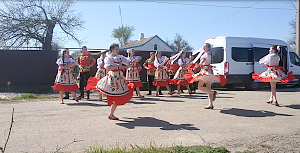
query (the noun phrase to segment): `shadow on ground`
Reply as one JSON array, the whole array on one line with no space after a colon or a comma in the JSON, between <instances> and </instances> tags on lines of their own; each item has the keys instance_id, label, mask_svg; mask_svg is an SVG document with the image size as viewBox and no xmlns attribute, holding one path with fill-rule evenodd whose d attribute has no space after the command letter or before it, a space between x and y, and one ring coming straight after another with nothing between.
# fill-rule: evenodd
<instances>
[{"instance_id":1,"label":"shadow on ground","mask_svg":"<svg viewBox=\"0 0 300 153\"><path fill-rule=\"evenodd\" d=\"M294 109L300 109L300 105L285 105L287 106L283 106L286 107Z\"/></svg>"},{"instance_id":2,"label":"shadow on ground","mask_svg":"<svg viewBox=\"0 0 300 153\"><path fill-rule=\"evenodd\" d=\"M230 108L232 109L223 110L219 111L222 113L232 115L244 117L269 117L278 115L279 116L292 116L294 115L284 114L278 114L270 111L258 110L250 110L234 108Z\"/></svg>"},{"instance_id":3,"label":"shadow on ground","mask_svg":"<svg viewBox=\"0 0 300 153\"><path fill-rule=\"evenodd\" d=\"M158 127L162 130L201 130L193 126L193 124L182 124L176 125L178 124L172 124L166 121L161 120L153 118L154 117L139 117L137 118L124 118L127 119L131 119L129 120L118 120L123 122L125 123L116 123L116 125L122 126L129 129L133 129L136 127Z\"/></svg>"}]
</instances>

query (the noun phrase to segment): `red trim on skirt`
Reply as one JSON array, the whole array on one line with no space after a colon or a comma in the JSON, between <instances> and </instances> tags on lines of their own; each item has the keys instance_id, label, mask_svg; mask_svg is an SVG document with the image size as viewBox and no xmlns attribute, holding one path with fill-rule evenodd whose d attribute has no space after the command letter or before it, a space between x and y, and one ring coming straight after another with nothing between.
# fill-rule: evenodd
<instances>
[{"instance_id":1,"label":"red trim on skirt","mask_svg":"<svg viewBox=\"0 0 300 153\"><path fill-rule=\"evenodd\" d=\"M262 74L252 74L252 78L255 79L257 79L263 82L271 82L272 80L276 80L282 82L282 83L286 83L290 81L293 81L295 78L296 77L291 75L294 73L291 72L290 71L285 79L274 79L271 77L266 78L258 76Z\"/></svg>"},{"instance_id":2,"label":"red trim on skirt","mask_svg":"<svg viewBox=\"0 0 300 153\"><path fill-rule=\"evenodd\" d=\"M123 105L125 104L132 99L134 89L133 85L134 86L132 83L128 83L129 93L125 94L127 95L117 96L110 96L98 90L98 92L106 96L107 97L107 101L108 105L113 105L111 104L119 105Z\"/></svg>"},{"instance_id":3,"label":"red trim on skirt","mask_svg":"<svg viewBox=\"0 0 300 153\"><path fill-rule=\"evenodd\" d=\"M127 82L128 84L131 83L134 85L134 88L141 87L143 86L142 81L137 81L139 82Z\"/></svg>"},{"instance_id":4,"label":"red trim on skirt","mask_svg":"<svg viewBox=\"0 0 300 153\"><path fill-rule=\"evenodd\" d=\"M168 86L171 81L172 80L168 79L165 81L153 81L153 85L156 86Z\"/></svg>"},{"instance_id":5,"label":"red trim on skirt","mask_svg":"<svg viewBox=\"0 0 300 153\"><path fill-rule=\"evenodd\" d=\"M182 80L172 79L171 82L171 84L184 86L189 85L188 81L186 80Z\"/></svg>"},{"instance_id":6,"label":"red trim on skirt","mask_svg":"<svg viewBox=\"0 0 300 153\"><path fill-rule=\"evenodd\" d=\"M73 92L79 90L78 85L77 84L71 85L63 85L55 83L54 86L53 90L61 91L66 92Z\"/></svg>"},{"instance_id":7,"label":"red trim on skirt","mask_svg":"<svg viewBox=\"0 0 300 153\"><path fill-rule=\"evenodd\" d=\"M199 73L198 75L193 77L193 76L195 73L191 71L188 72L186 72L184 76L190 84L194 82L196 82L200 80L202 80L198 78L202 76L217 77L218 78L220 82L219 82L222 86L226 85L227 81L227 80L224 75L203 75Z\"/></svg>"},{"instance_id":8,"label":"red trim on skirt","mask_svg":"<svg viewBox=\"0 0 300 153\"><path fill-rule=\"evenodd\" d=\"M86 89L87 91L92 90L98 91L98 89L96 87L97 84L100 79L96 77L90 77L87 82Z\"/></svg>"}]
</instances>

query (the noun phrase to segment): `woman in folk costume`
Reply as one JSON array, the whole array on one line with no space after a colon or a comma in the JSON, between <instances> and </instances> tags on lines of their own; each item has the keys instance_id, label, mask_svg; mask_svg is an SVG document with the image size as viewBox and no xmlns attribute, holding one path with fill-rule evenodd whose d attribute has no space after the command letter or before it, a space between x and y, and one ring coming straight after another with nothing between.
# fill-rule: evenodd
<instances>
[{"instance_id":1,"label":"woman in folk costume","mask_svg":"<svg viewBox=\"0 0 300 153\"><path fill-rule=\"evenodd\" d=\"M106 56L106 53L110 50L106 50L103 52L95 53L91 53L91 55L100 55L100 56L97 60L97 67L98 69L95 76L94 77L90 77L87 82L86 89L88 91L93 88L95 89L95 86L101 78L103 78L108 72L109 71L104 68L104 60ZM99 101L102 101L102 95L103 94L99 93ZM94 85L92 88L91 85Z\"/></svg>"},{"instance_id":2,"label":"woman in folk costume","mask_svg":"<svg viewBox=\"0 0 300 153\"><path fill-rule=\"evenodd\" d=\"M180 66L178 64L178 60L173 61L173 59L171 59L167 62L166 67L166 71L169 75L170 79L173 79L176 73ZM176 87L176 85L172 84L170 84L170 88L173 93ZM170 57L174 56L175 54L176 53L172 53ZM183 90L181 88L181 90L183 94Z\"/></svg>"},{"instance_id":3,"label":"woman in folk costume","mask_svg":"<svg viewBox=\"0 0 300 153\"><path fill-rule=\"evenodd\" d=\"M270 47L269 54L260 59L259 63L262 64L263 62L264 66L268 67L267 71L266 71L261 74L253 74L252 77L254 79L258 79L263 82L270 82L271 90L271 95L267 103L273 103L273 101L276 106L279 106L276 96L276 84L277 82L281 82L286 83L295 79L294 75L293 77L291 72L286 75L284 72L284 67L278 66L279 64L280 58L278 54L278 52L280 48L280 46L277 47L276 45L273 45Z\"/></svg>"},{"instance_id":4,"label":"woman in folk costume","mask_svg":"<svg viewBox=\"0 0 300 153\"><path fill-rule=\"evenodd\" d=\"M189 92L189 94L192 94L191 89L190 91L188 80L184 78L184 74L189 71L187 70L188 64L190 59L186 57L186 52L184 52L182 51L171 57L169 58L172 59L174 61L178 60L178 64L180 67L177 71L174 77L171 81L172 84L177 85L177 87L178 93L177 91L178 96L182 96L180 94L180 87L185 85Z\"/></svg>"},{"instance_id":5,"label":"woman in folk costume","mask_svg":"<svg viewBox=\"0 0 300 153\"><path fill-rule=\"evenodd\" d=\"M104 68L108 71L107 75L100 79L96 85L91 82L89 82L88 90L93 89L106 96L108 105L111 105L111 109L109 115L108 114L108 119L113 120L118 120L118 118L114 116L114 113L118 105L123 105L129 101L132 97L133 93L133 84L127 84L127 83L124 76L122 71L126 70L125 69L125 66L121 65L123 64L131 66L135 61L131 62L125 57L121 55L119 55L119 45L117 44L112 44L110 47L110 51L111 53L107 55L104 60Z\"/></svg>"},{"instance_id":6,"label":"woman in folk costume","mask_svg":"<svg viewBox=\"0 0 300 153\"><path fill-rule=\"evenodd\" d=\"M156 51L155 56L154 66L157 67L157 68L155 72L155 76L154 80L153 85L157 87L156 92L156 97L159 97L159 92L160 86L165 86L169 92L170 96L171 95L175 93L171 91L168 85L170 83L170 79L166 71L166 67L164 66L168 60L169 59L165 56L162 56L161 53L162 52Z\"/></svg>"},{"instance_id":7,"label":"woman in folk costume","mask_svg":"<svg viewBox=\"0 0 300 153\"><path fill-rule=\"evenodd\" d=\"M193 71L195 74L198 68L199 68L199 64L197 63L193 63L194 57L192 53L189 55L190 62L189 60L188 67L188 71ZM196 93L197 86L197 82L193 82L195 83L191 83L189 86L193 94Z\"/></svg>"},{"instance_id":8,"label":"woman in folk costume","mask_svg":"<svg viewBox=\"0 0 300 153\"><path fill-rule=\"evenodd\" d=\"M203 108L207 109L214 109L213 102L216 98L217 91L212 91L211 88L212 83L217 82L218 82L223 86L225 85L227 81L224 75L214 75L213 72L211 64L210 66L211 60L211 54L210 52L211 46L209 43L205 43L203 47L203 51L199 53L199 54L195 59L193 62L194 64L200 57L200 61L199 65L201 68L200 72L196 74L195 74L191 71L186 73L185 76L189 83L193 83L194 82L199 81L198 85L198 89L208 93L209 103L210 104L206 107ZM205 88L204 86L205 83Z\"/></svg>"},{"instance_id":9,"label":"woman in folk costume","mask_svg":"<svg viewBox=\"0 0 300 153\"><path fill-rule=\"evenodd\" d=\"M59 91L61 100L61 104L64 104L63 100L63 96L64 92L71 92L74 97L75 97L75 101L78 102L78 99L75 92L76 91L79 89L77 85L71 70L74 65L76 65L76 61L75 61L71 58L69 58L69 50L67 49L63 49L61 58L58 59L56 63L58 64L59 68L58 67L58 72L55 80L54 89Z\"/></svg>"},{"instance_id":10,"label":"woman in folk costume","mask_svg":"<svg viewBox=\"0 0 300 153\"><path fill-rule=\"evenodd\" d=\"M128 67L127 70L126 75L126 79L127 83L131 83L134 84L134 88L136 89L138 98L142 98L145 97L140 94L140 90L139 88L143 86L141 81L139 73L140 71L137 65L138 65L138 62L143 58L140 56L134 56L135 52L134 49L128 49L127 51L128 55L127 59L134 64L131 65L133 66ZM136 62L133 62L134 61Z\"/></svg>"}]
</instances>

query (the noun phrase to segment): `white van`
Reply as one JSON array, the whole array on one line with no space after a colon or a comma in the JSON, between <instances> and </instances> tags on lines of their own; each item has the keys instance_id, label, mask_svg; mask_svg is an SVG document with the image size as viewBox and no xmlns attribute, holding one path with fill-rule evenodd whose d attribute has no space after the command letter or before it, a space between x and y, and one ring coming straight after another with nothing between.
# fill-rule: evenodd
<instances>
[{"instance_id":1,"label":"white van","mask_svg":"<svg viewBox=\"0 0 300 153\"><path fill-rule=\"evenodd\" d=\"M291 82L294 83L300 84L300 58L290 46L285 42L281 40L271 39L256 38L240 37L230 37L220 36L218 37L212 38L205 41L205 43L209 43L212 44L211 55L212 53L212 60L211 65L214 66L214 74L219 74L226 75L227 81L227 87L232 87L236 84L242 84L248 89L253 90L258 88L259 80L252 80L252 74L259 74L268 69L258 62L258 60L269 53L269 48L273 45L281 45L279 55L281 59L279 65L285 67L285 72L287 73L291 71L296 78Z\"/></svg>"}]
</instances>

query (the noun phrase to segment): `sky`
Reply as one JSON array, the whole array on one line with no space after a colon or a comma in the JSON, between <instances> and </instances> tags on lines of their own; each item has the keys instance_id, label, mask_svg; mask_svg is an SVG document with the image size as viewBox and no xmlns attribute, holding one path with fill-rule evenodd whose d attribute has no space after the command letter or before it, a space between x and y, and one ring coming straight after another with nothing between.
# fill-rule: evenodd
<instances>
[{"instance_id":1,"label":"sky","mask_svg":"<svg viewBox=\"0 0 300 153\"><path fill-rule=\"evenodd\" d=\"M103 49L108 48L109 43L118 43L117 39L112 38L111 34L114 28L117 28L122 25L119 10L121 6L122 21L123 25L133 26L136 29L133 31L134 35L130 40L137 40L140 33L144 33L144 37L148 37L158 35L161 39L170 41L174 39L176 33L180 34L195 50L199 49L207 39L219 36L257 37L264 38L280 39L286 41L291 35L291 29L289 22L295 18L296 10L292 4L296 5L296 0L282 0L272 1L268 0L230 1L206 1L202 0L186 1L155 1L151 0L125 1L101 1L93 0L87 1L79 0L74 5L72 9L77 13L82 13L82 18L85 22L85 29L76 32L78 38L84 40L83 44L89 48L98 49ZM78 48L82 47L72 40L65 39L59 43L62 47L73 48ZM56 36L65 38L56 25Z\"/></svg>"}]
</instances>

